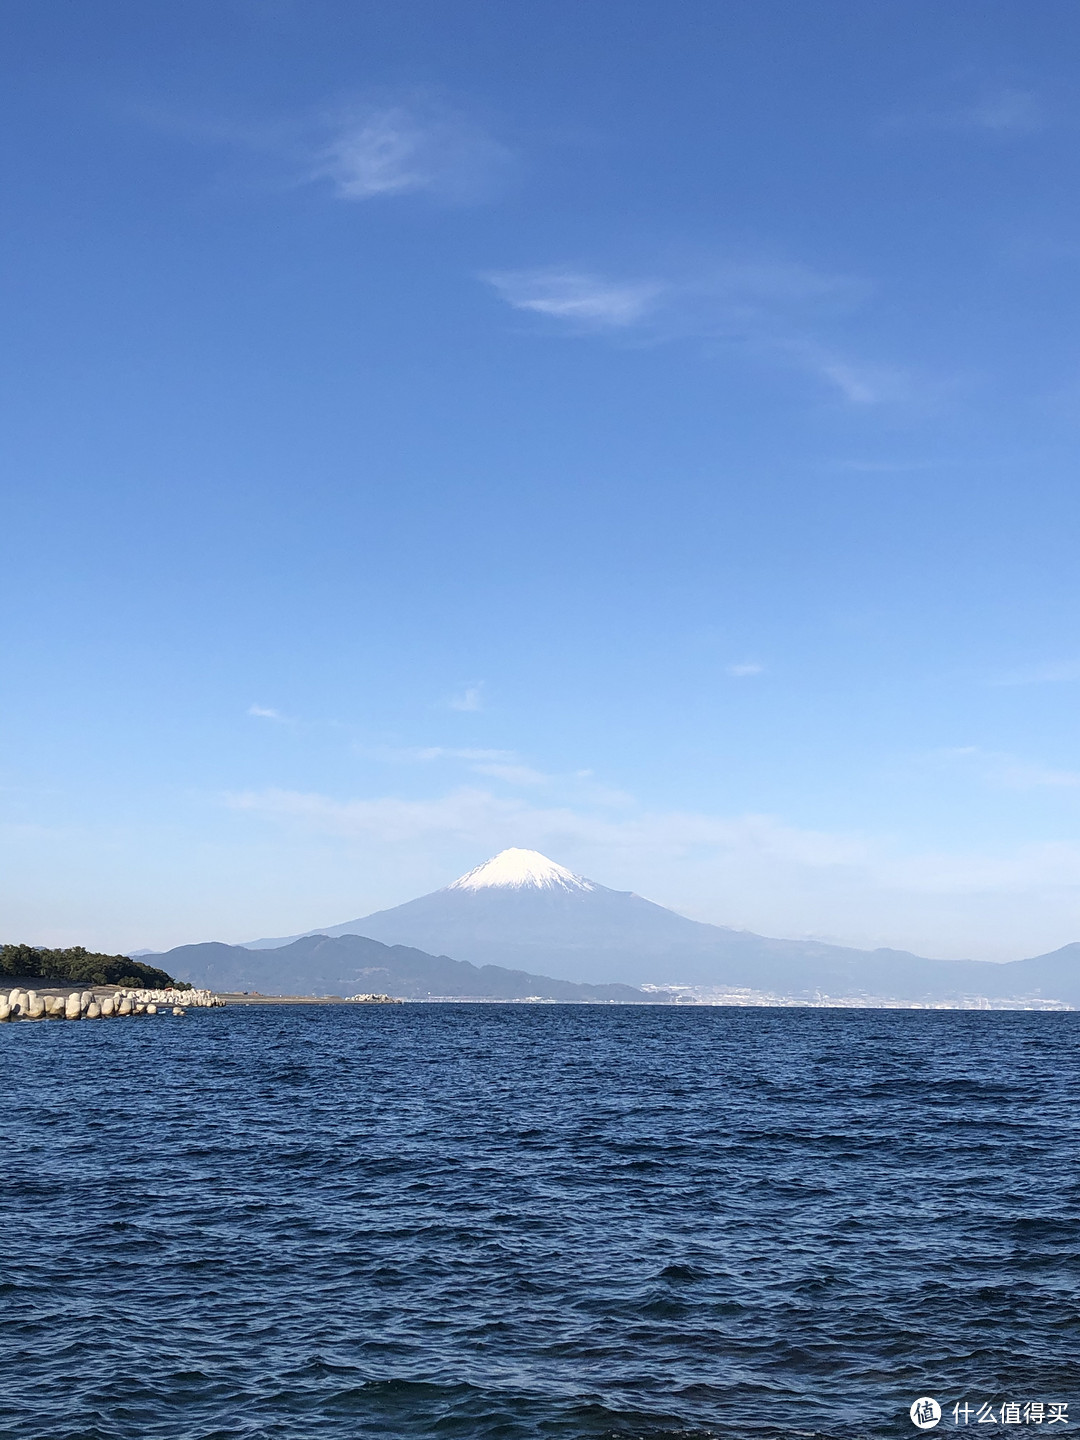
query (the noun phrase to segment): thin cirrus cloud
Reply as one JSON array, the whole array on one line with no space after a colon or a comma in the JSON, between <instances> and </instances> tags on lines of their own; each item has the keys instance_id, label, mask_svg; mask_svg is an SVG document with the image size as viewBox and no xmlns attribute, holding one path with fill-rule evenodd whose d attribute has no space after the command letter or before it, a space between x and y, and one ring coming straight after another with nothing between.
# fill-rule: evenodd
<instances>
[{"instance_id":1,"label":"thin cirrus cloud","mask_svg":"<svg viewBox=\"0 0 1080 1440\"><path fill-rule=\"evenodd\" d=\"M511 785L532 787L550 783L550 777L524 764L488 763L475 763L471 767L474 773L501 780Z\"/></svg>"},{"instance_id":2,"label":"thin cirrus cloud","mask_svg":"<svg viewBox=\"0 0 1080 1440\"><path fill-rule=\"evenodd\" d=\"M723 262L688 274L615 279L588 269L566 266L490 272L483 277L510 306L572 325L616 329L645 323L662 339L682 335L739 336L771 330L784 335L796 321L821 312L832 313L848 309L868 293L865 284L849 277L827 275L793 262Z\"/></svg>"},{"instance_id":3,"label":"thin cirrus cloud","mask_svg":"<svg viewBox=\"0 0 1080 1440\"><path fill-rule=\"evenodd\" d=\"M273 789L226 794L222 799L229 808L251 812L345 837L369 836L382 841L414 841L437 834L456 834L473 840L484 848L528 843L537 847L586 841L616 848L660 847L677 853L705 845L739 848L750 843L811 866L849 865L866 856L865 840L792 829L768 816L725 818L693 813L650 814L642 812L620 817L561 806L537 808L518 797L500 797L481 789L463 788L433 799L411 800L387 796L368 799L339 800L322 794Z\"/></svg>"},{"instance_id":4,"label":"thin cirrus cloud","mask_svg":"<svg viewBox=\"0 0 1080 1440\"><path fill-rule=\"evenodd\" d=\"M446 704L448 708L461 712L476 712L483 709L483 682L465 686L460 692L447 699Z\"/></svg>"},{"instance_id":5,"label":"thin cirrus cloud","mask_svg":"<svg viewBox=\"0 0 1080 1440\"><path fill-rule=\"evenodd\" d=\"M741 662L727 665L725 673L734 678L746 678L755 677L762 674L765 668L763 664L756 662Z\"/></svg>"},{"instance_id":6,"label":"thin cirrus cloud","mask_svg":"<svg viewBox=\"0 0 1080 1440\"><path fill-rule=\"evenodd\" d=\"M776 348L780 354L786 353L794 366L818 377L852 405L869 406L891 402L901 403L913 398L913 388L910 375L902 369L884 365L855 361L805 336L779 341Z\"/></svg>"},{"instance_id":7,"label":"thin cirrus cloud","mask_svg":"<svg viewBox=\"0 0 1080 1440\"><path fill-rule=\"evenodd\" d=\"M624 328L643 320L655 311L657 302L666 287L658 281L618 282L579 271L555 269L495 272L484 277L510 307L587 328Z\"/></svg>"},{"instance_id":8,"label":"thin cirrus cloud","mask_svg":"<svg viewBox=\"0 0 1080 1440\"><path fill-rule=\"evenodd\" d=\"M770 261L732 261L673 276L613 277L573 266L488 272L481 277L514 310L531 314L563 333L582 336L603 335L651 344L692 339L743 350L764 363L810 374L850 404L864 406L909 399L910 378L898 368L855 360L822 336L827 327L862 303L870 292L866 283L848 276L826 274L797 263Z\"/></svg>"},{"instance_id":9,"label":"thin cirrus cloud","mask_svg":"<svg viewBox=\"0 0 1080 1440\"><path fill-rule=\"evenodd\" d=\"M360 752L372 759L395 763L466 762L473 773L500 780L512 785L529 787L548 784L553 778L524 763L516 751L503 749L428 746L424 747L384 747L366 748Z\"/></svg>"},{"instance_id":10,"label":"thin cirrus cloud","mask_svg":"<svg viewBox=\"0 0 1080 1440\"><path fill-rule=\"evenodd\" d=\"M329 119L330 136L317 148L309 172L310 180L329 181L337 198L349 201L364 201L421 193L449 202L465 203L485 199L499 186L513 158L510 151L462 113L446 105L422 98L392 104L351 106Z\"/></svg>"},{"instance_id":11,"label":"thin cirrus cloud","mask_svg":"<svg viewBox=\"0 0 1080 1440\"><path fill-rule=\"evenodd\" d=\"M265 719L278 723L287 724L292 723L291 718L284 715L275 709L252 703L247 712L249 716Z\"/></svg>"},{"instance_id":12,"label":"thin cirrus cloud","mask_svg":"<svg viewBox=\"0 0 1080 1440\"><path fill-rule=\"evenodd\" d=\"M142 107L138 112L141 122L200 144L228 147L245 155L246 182L277 189L311 185L328 186L332 195L346 202L370 202L418 194L446 204L478 203L497 195L514 169L515 153L468 114L466 108L430 91L414 90L371 94L316 112L241 117L179 113L167 109Z\"/></svg>"},{"instance_id":13,"label":"thin cirrus cloud","mask_svg":"<svg viewBox=\"0 0 1080 1440\"><path fill-rule=\"evenodd\" d=\"M358 752L371 759L393 763L418 763L425 764L445 760L459 760L489 763L516 763L518 759L516 752L511 750L487 748L468 748L437 746L406 746L400 747L378 746L374 747L358 747Z\"/></svg>"}]
</instances>

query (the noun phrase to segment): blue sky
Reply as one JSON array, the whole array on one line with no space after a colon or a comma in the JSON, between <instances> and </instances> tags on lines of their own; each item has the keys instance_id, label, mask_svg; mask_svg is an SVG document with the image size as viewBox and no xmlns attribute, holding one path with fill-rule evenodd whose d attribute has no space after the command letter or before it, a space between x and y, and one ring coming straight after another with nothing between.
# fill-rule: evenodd
<instances>
[{"instance_id":1,"label":"blue sky","mask_svg":"<svg viewBox=\"0 0 1080 1440\"><path fill-rule=\"evenodd\" d=\"M1007 960L1080 939L1080 644L1076 570L1080 420L1080 17L1073 3L716 1L356 4L11 0L3 14L3 463L0 822L4 938L118 949L289 932L345 920L439 886L508 844L534 847L594 878L709 920L768 932Z\"/></svg>"}]
</instances>

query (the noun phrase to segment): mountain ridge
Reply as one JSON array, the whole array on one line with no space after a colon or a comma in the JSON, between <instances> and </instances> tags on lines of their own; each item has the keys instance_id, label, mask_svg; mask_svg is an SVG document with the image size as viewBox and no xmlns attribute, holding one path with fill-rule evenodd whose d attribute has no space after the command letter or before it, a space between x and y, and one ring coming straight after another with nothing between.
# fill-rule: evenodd
<instances>
[{"instance_id":1,"label":"mountain ridge","mask_svg":"<svg viewBox=\"0 0 1080 1440\"><path fill-rule=\"evenodd\" d=\"M534 851L503 851L443 889L359 919L312 932L334 938L360 934L383 943L448 954L479 967L494 965L574 983L748 988L788 996L870 996L918 1001L976 996L1056 999L1080 1006L1080 942L1040 956L1004 964L972 960L937 960L885 947L869 951L822 942L775 939L690 919L631 892L617 891L581 877ZM305 936L249 942L248 949L277 949Z\"/></svg>"},{"instance_id":2,"label":"mountain ridge","mask_svg":"<svg viewBox=\"0 0 1080 1440\"><path fill-rule=\"evenodd\" d=\"M224 991L258 990L267 994L344 994L351 992L381 992L408 999L465 998L513 1000L537 999L576 1003L655 1003L655 998L633 987L619 984L598 986L582 985L498 966L480 967L442 955L433 955L411 947L386 945L376 940L351 934L338 937L314 934L268 952L213 941L177 947L165 953L176 974L202 988Z\"/></svg>"}]
</instances>

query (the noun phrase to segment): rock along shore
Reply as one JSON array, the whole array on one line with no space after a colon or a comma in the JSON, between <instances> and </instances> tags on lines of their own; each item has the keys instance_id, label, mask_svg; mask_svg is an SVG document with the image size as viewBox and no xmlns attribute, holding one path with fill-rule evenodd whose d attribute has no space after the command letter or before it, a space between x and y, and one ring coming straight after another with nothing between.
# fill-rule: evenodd
<instances>
[{"instance_id":1,"label":"rock along shore","mask_svg":"<svg viewBox=\"0 0 1080 1440\"><path fill-rule=\"evenodd\" d=\"M63 993L42 993L35 989L17 987L6 993L0 990L0 1022L44 1020L71 1020L130 1017L171 1012L175 1016L183 1016L189 1008L214 1008L226 1004L220 997L207 990L145 989L126 989L118 987L104 994L90 990L70 990Z\"/></svg>"}]
</instances>

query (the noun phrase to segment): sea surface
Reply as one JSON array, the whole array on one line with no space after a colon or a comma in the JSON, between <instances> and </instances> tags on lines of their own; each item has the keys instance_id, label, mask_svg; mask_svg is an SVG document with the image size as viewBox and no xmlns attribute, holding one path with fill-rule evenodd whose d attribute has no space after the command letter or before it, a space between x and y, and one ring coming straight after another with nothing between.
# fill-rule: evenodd
<instances>
[{"instance_id":1,"label":"sea surface","mask_svg":"<svg viewBox=\"0 0 1080 1440\"><path fill-rule=\"evenodd\" d=\"M915 1437L911 1401L934 1396L946 1412L933 1435L1065 1435L1080 1422L1080 1014L468 1005L233 1008L141 1021L0 1026L0 1436L32 1440L342 1440L354 1437ZM1043 1418L1003 1424L1002 1405L1044 1404ZM1072 1424L1047 1421L1056 1402Z\"/></svg>"}]
</instances>

